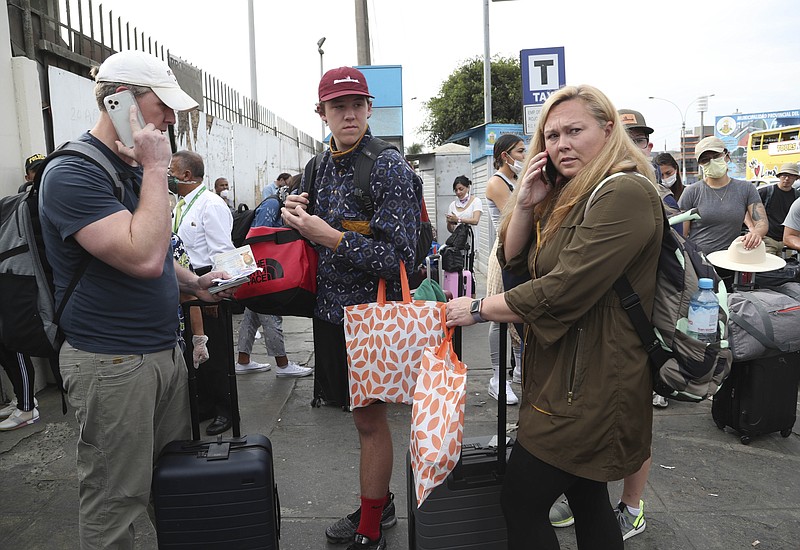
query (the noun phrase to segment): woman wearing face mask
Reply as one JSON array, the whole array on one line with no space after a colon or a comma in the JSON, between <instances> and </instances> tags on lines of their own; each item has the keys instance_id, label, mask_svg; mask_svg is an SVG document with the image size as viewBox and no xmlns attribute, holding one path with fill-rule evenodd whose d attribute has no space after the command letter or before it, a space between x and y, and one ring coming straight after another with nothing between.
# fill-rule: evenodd
<instances>
[{"instance_id":1,"label":"woman wearing face mask","mask_svg":"<svg viewBox=\"0 0 800 550\"><path fill-rule=\"evenodd\" d=\"M678 205L678 200L682 194L684 188L680 176L677 162L671 154L667 153L662 153L656 156L654 163L658 166L661 176L659 192L665 207L668 217L674 216L681 211ZM683 227L676 227L680 232Z\"/></svg>"},{"instance_id":2,"label":"woman wearing face mask","mask_svg":"<svg viewBox=\"0 0 800 550\"><path fill-rule=\"evenodd\" d=\"M754 186L748 182L731 178L728 174L729 154L723 142L718 137L710 136L700 141L695 148L695 153L698 163L703 170L703 180L686 188L678 201L679 208L684 211L697 207L701 219L684 223L684 234L706 255L719 250L726 250L741 233L743 223L747 226L748 232L740 237L746 249L752 249L758 246L768 230L767 216L764 207ZM716 269L730 290L733 280L733 272L719 268Z\"/></svg>"},{"instance_id":3,"label":"woman wearing face mask","mask_svg":"<svg viewBox=\"0 0 800 550\"><path fill-rule=\"evenodd\" d=\"M480 199L470 193L470 189L472 182L466 176L462 175L455 178L453 185L453 189L457 198L450 205L446 216L447 222L447 229L452 233L456 226L461 223L472 225L478 225L482 212L482 204Z\"/></svg>"},{"instance_id":4,"label":"woman wearing face mask","mask_svg":"<svg viewBox=\"0 0 800 550\"><path fill-rule=\"evenodd\" d=\"M503 134L495 143L493 151L495 173L487 181L486 196L489 214L496 233L498 229L501 213L514 189L517 175L521 172L526 150L524 142L520 137L514 134ZM492 322L489 326L489 346L490 360L493 370L493 376L490 380L488 392L491 397L498 400L499 384L499 323ZM488 256L487 296L503 292L503 283L500 265L496 257L497 240ZM513 379L521 382L520 357L520 339L515 333L512 337L512 348L516 361ZM519 401L512 388L511 380L507 380L505 389L507 405L516 405Z\"/></svg>"}]
</instances>

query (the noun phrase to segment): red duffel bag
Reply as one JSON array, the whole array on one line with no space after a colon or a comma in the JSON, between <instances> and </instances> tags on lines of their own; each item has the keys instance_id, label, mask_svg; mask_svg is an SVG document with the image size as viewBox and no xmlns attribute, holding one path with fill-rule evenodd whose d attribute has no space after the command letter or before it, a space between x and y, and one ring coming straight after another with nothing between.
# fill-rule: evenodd
<instances>
[{"instance_id":1,"label":"red duffel bag","mask_svg":"<svg viewBox=\"0 0 800 550\"><path fill-rule=\"evenodd\" d=\"M243 244L250 245L257 264L262 269L250 275L250 281L240 286L235 294L235 299L256 313L290 316L312 317L316 299L316 279L318 260L317 251L294 229L255 226L250 229Z\"/></svg>"}]
</instances>

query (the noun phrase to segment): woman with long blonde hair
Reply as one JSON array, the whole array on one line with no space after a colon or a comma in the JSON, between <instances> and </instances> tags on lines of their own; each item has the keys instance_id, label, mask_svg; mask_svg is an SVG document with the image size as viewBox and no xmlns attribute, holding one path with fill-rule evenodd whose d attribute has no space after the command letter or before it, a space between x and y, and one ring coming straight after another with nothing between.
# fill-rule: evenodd
<instances>
[{"instance_id":1,"label":"woman with long blonde hair","mask_svg":"<svg viewBox=\"0 0 800 550\"><path fill-rule=\"evenodd\" d=\"M547 515L551 505L562 492L567 496L574 515L579 549L623 548L622 535L610 503L606 483L636 472L649 456L652 424L651 385L648 357L612 286L624 274L639 295L646 312L652 312L663 219L650 160L630 141L609 98L592 86L568 86L554 93L544 105L522 175L511 202L513 207L503 221L498 257L507 269L528 269L532 280L504 293L480 300L456 299L447 304L448 326L467 325L482 321L525 322L526 331L522 397L517 440L509 461L501 499L508 528L509 548L558 549L558 542Z\"/></svg>"}]
</instances>

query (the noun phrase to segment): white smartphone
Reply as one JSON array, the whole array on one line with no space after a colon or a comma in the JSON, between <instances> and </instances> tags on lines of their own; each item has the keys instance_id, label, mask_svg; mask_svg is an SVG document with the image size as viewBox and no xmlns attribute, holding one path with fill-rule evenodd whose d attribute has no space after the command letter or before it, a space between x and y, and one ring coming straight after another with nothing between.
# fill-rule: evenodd
<instances>
[{"instance_id":1,"label":"white smartphone","mask_svg":"<svg viewBox=\"0 0 800 550\"><path fill-rule=\"evenodd\" d=\"M119 140L128 147L133 147L134 143L130 121L130 107L135 105L138 119L140 126L144 127L145 123L133 94L130 90L125 90L111 95L104 98L104 105L117 133Z\"/></svg>"}]
</instances>

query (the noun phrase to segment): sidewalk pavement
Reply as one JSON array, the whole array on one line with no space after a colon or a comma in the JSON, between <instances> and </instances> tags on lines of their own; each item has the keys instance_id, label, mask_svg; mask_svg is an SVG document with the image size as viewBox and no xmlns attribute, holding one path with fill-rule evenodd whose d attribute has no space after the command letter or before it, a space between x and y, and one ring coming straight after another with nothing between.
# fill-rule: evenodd
<instances>
[{"instance_id":1,"label":"sidewalk pavement","mask_svg":"<svg viewBox=\"0 0 800 550\"><path fill-rule=\"evenodd\" d=\"M671 402L668 408L654 411L653 467L644 495L647 530L625 542L628 550L739 549L800 549L800 425L785 439L777 433L756 438L745 447L734 433L717 429L711 418L711 403L691 404ZM259 432L271 438L282 515L280 547L284 550L308 550L341 548L325 543L325 527L358 506L358 438L350 414L333 407L311 408L313 378L277 379L274 370L238 377L243 434ZM78 492L75 461L76 424L73 410L62 416L58 392L52 386L39 393L41 421L33 426L0 434L0 548L11 550L76 549ZM464 437L490 434L496 430L496 402L487 395L487 384L492 372L488 364L487 325L464 329L464 358L469 367ZM405 452L409 438L410 406L388 405L395 446L395 463L391 489L396 495L398 526L386 532L390 550L407 548L407 497L405 487ZM283 326L289 359L313 366L313 346L310 320L286 317ZM148 519L142 516L136 525L136 549L156 549L156 538ZM577 549L573 527L557 530L562 550ZM253 351L254 360L271 362L258 340ZM615 504L622 490L621 481L609 484L610 497ZM518 407L509 406L508 423L516 423Z\"/></svg>"}]
</instances>

